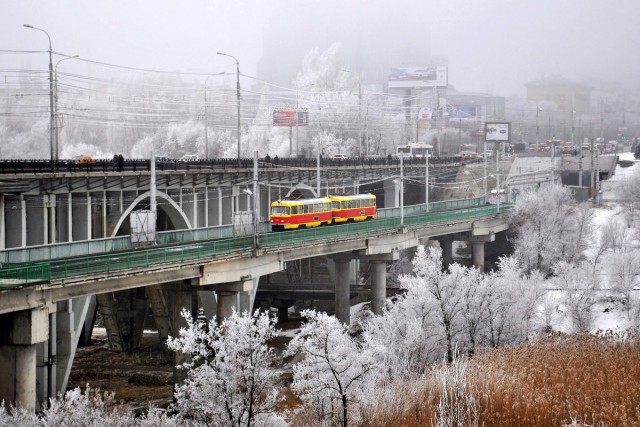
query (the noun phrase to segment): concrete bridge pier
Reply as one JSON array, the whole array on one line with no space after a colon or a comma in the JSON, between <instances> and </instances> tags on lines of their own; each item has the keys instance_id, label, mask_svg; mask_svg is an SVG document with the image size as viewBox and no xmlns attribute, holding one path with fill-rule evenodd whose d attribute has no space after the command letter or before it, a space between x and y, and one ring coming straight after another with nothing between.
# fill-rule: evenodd
<instances>
[{"instance_id":1,"label":"concrete bridge pier","mask_svg":"<svg viewBox=\"0 0 640 427\"><path fill-rule=\"evenodd\" d=\"M98 294L96 297L104 322L110 346L113 350L130 351L136 348L139 344L142 337L144 321L148 310L148 303L144 288L136 288L132 289L102 294Z\"/></svg>"},{"instance_id":2,"label":"concrete bridge pier","mask_svg":"<svg viewBox=\"0 0 640 427\"><path fill-rule=\"evenodd\" d=\"M485 243L489 242L493 242L495 239L495 235L491 233L487 235L473 236L467 241L472 244L472 257L474 266L484 272L485 266Z\"/></svg>"},{"instance_id":3,"label":"concrete bridge pier","mask_svg":"<svg viewBox=\"0 0 640 427\"><path fill-rule=\"evenodd\" d=\"M55 397L59 392L64 393L66 390L78 343L87 314L91 304L91 296L85 296L59 302L55 316L55 333L50 329L51 335L50 340L55 340L55 379L50 377L51 384L49 397ZM54 389L55 393L51 393Z\"/></svg>"},{"instance_id":4,"label":"concrete bridge pier","mask_svg":"<svg viewBox=\"0 0 640 427\"><path fill-rule=\"evenodd\" d=\"M171 289L167 291L169 312L171 320L172 335L177 336L178 332L182 327L186 328L188 326L186 320L182 315L182 310L186 309L193 313L193 294L190 281L186 280L182 282L171 284ZM188 371L177 367L191 360L191 356L186 353L176 351L173 355L173 380L174 386L182 384L187 377Z\"/></svg>"},{"instance_id":5,"label":"concrete bridge pier","mask_svg":"<svg viewBox=\"0 0 640 427\"><path fill-rule=\"evenodd\" d=\"M386 262L382 260L372 260L371 263L372 284L371 299L371 310L376 315L382 315L387 295L386 290Z\"/></svg>"},{"instance_id":6,"label":"concrete bridge pier","mask_svg":"<svg viewBox=\"0 0 640 427\"><path fill-rule=\"evenodd\" d=\"M448 269L453 262L453 239L445 237L440 237L438 238L440 245L442 253L442 261L444 269Z\"/></svg>"},{"instance_id":7,"label":"concrete bridge pier","mask_svg":"<svg viewBox=\"0 0 640 427\"><path fill-rule=\"evenodd\" d=\"M225 318L231 317L234 310L239 313L244 311L251 312L251 306L255 296L255 291L259 277L257 278L249 278L245 281L240 281L211 286L215 290L217 301L217 305L216 309L217 313L217 323L221 325Z\"/></svg>"},{"instance_id":8,"label":"concrete bridge pier","mask_svg":"<svg viewBox=\"0 0 640 427\"><path fill-rule=\"evenodd\" d=\"M343 323L350 326L350 263L351 259L341 258L334 258L335 266L335 317Z\"/></svg>"},{"instance_id":9,"label":"concrete bridge pier","mask_svg":"<svg viewBox=\"0 0 640 427\"><path fill-rule=\"evenodd\" d=\"M5 404L14 403L28 410L33 411L37 410L36 379L36 361L37 353L36 344L46 341L49 336L49 310L45 307L34 309L0 315L0 400L4 400Z\"/></svg>"}]
</instances>

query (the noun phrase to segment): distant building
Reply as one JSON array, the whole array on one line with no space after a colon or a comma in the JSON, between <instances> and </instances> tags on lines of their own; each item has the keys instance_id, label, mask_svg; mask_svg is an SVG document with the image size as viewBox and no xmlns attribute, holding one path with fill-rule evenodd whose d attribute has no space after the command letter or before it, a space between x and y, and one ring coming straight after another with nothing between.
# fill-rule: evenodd
<instances>
[{"instance_id":1,"label":"distant building","mask_svg":"<svg viewBox=\"0 0 640 427\"><path fill-rule=\"evenodd\" d=\"M527 100L537 102L550 101L555 103L559 111L564 112L570 112L573 110L577 112L588 112L590 109L590 97L591 87L573 82L565 78L558 76L549 76L524 84L527 89Z\"/></svg>"}]
</instances>

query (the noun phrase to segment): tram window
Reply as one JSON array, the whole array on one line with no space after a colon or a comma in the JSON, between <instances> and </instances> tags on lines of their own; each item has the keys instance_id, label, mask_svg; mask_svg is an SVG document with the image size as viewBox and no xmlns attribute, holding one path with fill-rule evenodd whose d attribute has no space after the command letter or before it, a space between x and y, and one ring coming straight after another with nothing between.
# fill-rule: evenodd
<instances>
[{"instance_id":1,"label":"tram window","mask_svg":"<svg viewBox=\"0 0 640 427\"><path fill-rule=\"evenodd\" d=\"M272 207L271 214L274 215L289 215L289 207L279 206L274 206L276 207Z\"/></svg>"}]
</instances>

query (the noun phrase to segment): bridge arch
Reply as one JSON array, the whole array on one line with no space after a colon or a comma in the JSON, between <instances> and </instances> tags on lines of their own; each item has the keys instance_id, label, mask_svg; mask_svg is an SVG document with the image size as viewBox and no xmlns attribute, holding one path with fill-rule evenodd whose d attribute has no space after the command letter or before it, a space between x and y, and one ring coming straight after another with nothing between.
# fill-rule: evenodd
<instances>
[{"instance_id":1,"label":"bridge arch","mask_svg":"<svg viewBox=\"0 0 640 427\"><path fill-rule=\"evenodd\" d=\"M313 198L320 197L316 192L314 188L306 184L302 183L298 183L287 192L286 197L290 197L292 193L296 191L305 192L309 192L312 194Z\"/></svg>"},{"instance_id":2,"label":"bridge arch","mask_svg":"<svg viewBox=\"0 0 640 427\"><path fill-rule=\"evenodd\" d=\"M169 203L162 205L163 210L171 220L177 229L191 229L192 226L185 213L175 201L167 194L160 191L156 191L156 198L164 200ZM112 232L111 237L115 237L123 222L128 218L130 214L139 203L150 197L150 191L147 191L139 195L127 208L120 217Z\"/></svg>"}]
</instances>

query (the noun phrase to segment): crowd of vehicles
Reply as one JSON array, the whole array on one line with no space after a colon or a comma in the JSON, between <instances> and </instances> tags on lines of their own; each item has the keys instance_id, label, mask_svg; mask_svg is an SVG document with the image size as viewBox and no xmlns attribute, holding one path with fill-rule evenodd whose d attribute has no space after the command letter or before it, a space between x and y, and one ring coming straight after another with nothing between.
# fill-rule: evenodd
<instances>
[{"instance_id":1,"label":"crowd of vehicles","mask_svg":"<svg viewBox=\"0 0 640 427\"><path fill-rule=\"evenodd\" d=\"M363 221L376 218L376 196L371 194L357 194L344 196L334 195L327 197L296 200L277 200L271 204L271 217L272 231L281 231L308 228L343 223L350 223L358 221Z\"/></svg>"}]
</instances>

